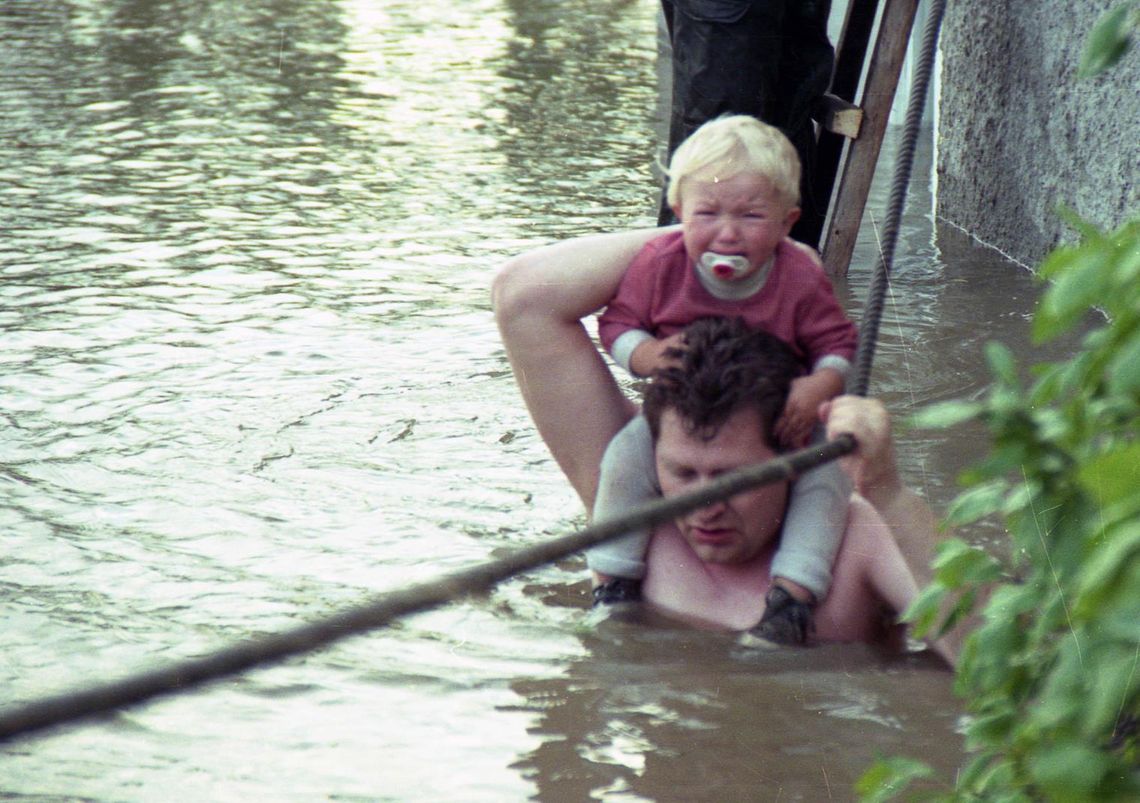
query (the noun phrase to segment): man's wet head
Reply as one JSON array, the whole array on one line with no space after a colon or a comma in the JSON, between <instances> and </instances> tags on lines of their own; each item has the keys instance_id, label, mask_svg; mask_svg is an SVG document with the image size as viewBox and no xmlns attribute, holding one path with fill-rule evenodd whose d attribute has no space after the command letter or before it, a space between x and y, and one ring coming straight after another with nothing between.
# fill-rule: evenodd
<instances>
[{"instance_id":1,"label":"man's wet head","mask_svg":"<svg viewBox=\"0 0 1140 803\"><path fill-rule=\"evenodd\" d=\"M645 391L644 412L654 439L656 466L662 493L666 497L686 492L721 475L775 456L773 428L783 408L792 379L801 369L790 349L780 340L762 331L750 331L738 320L709 318L695 322L685 330L685 348L678 365L660 373ZM688 513L676 520L682 534L703 561L715 563L737 563L749 561L775 546L787 501L787 483L777 483L754 489Z\"/></svg>"}]
</instances>

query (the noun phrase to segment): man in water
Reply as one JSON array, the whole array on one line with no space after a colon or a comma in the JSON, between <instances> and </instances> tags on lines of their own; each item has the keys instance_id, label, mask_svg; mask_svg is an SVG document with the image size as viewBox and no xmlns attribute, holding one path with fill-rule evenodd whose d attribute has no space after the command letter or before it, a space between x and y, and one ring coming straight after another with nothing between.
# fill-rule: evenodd
<instances>
[{"instance_id":1,"label":"man in water","mask_svg":"<svg viewBox=\"0 0 1140 803\"><path fill-rule=\"evenodd\" d=\"M772 431L798 367L785 344L766 333L746 330L737 320L701 319L685 330L685 347L677 365L660 373L645 392L644 412L654 440L656 468L664 497L685 493L720 475L776 456ZM873 499L853 496L846 531L835 563L833 589L815 612L815 640L885 643L902 635L896 619L918 593L913 567L926 575L934 534L933 519L924 503L898 483L885 413L876 402L844 397L824 406L829 432L852 431L863 457L844 460L858 487ZM646 603L687 620L737 630L752 629L764 615L770 568L787 502L787 482L758 487L688 513L655 531L649 548L643 593ZM898 543L883 518L900 530ZM951 658L948 646L935 645L943 657Z\"/></svg>"}]
</instances>

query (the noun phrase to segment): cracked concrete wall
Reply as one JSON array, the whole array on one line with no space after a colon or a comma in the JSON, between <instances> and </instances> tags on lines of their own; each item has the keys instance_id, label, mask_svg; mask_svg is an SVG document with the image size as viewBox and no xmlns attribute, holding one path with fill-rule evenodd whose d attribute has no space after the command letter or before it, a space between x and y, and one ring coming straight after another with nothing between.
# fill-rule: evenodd
<instances>
[{"instance_id":1,"label":"cracked concrete wall","mask_svg":"<svg viewBox=\"0 0 1140 803\"><path fill-rule=\"evenodd\" d=\"M1138 192L1140 165L1140 51L1134 47L1117 66L1093 79L1077 80L1076 71L1085 41L1095 22L1117 0L1035 0L956 0L947 6L941 37L941 60L937 150L937 214L1022 263L1034 265L1057 244L1076 237L1055 213L1061 202L1102 228L1114 228L1139 213Z\"/></svg>"}]
</instances>

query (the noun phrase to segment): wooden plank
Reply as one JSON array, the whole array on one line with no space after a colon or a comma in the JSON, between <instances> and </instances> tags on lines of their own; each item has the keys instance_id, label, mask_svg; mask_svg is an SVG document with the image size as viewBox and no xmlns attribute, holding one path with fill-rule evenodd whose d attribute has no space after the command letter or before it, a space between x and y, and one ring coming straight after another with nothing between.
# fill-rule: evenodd
<instances>
[{"instance_id":1,"label":"wooden plank","mask_svg":"<svg viewBox=\"0 0 1140 803\"><path fill-rule=\"evenodd\" d=\"M844 101L854 102L862 74L880 0L850 0L836 47L836 64L830 90L830 94ZM811 192L826 207L831 200L847 138L822 129L817 141ZM817 245L822 238L824 222L821 218L813 227L804 229L805 242Z\"/></svg>"},{"instance_id":2,"label":"wooden plank","mask_svg":"<svg viewBox=\"0 0 1140 803\"><path fill-rule=\"evenodd\" d=\"M826 94L819 100L813 117L825 130L848 139L856 139L859 135L864 113L861 108L832 94Z\"/></svg>"},{"instance_id":3,"label":"wooden plank","mask_svg":"<svg viewBox=\"0 0 1140 803\"><path fill-rule=\"evenodd\" d=\"M864 111L864 122L859 138L849 144L822 251L824 266L832 276L845 275L851 258L889 117L917 8L917 0L884 0L882 17L871 59L860 105Z\"/></svg>"}]
</instances>

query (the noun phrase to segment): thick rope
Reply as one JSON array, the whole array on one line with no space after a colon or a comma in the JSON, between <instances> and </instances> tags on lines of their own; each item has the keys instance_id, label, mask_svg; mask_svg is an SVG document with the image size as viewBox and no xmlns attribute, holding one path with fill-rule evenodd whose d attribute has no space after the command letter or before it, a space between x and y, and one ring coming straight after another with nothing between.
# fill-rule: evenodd
<instances>
[{"instance_id":1,"label":"thick rope","mask_svg":"<svg viewBox=\"0 0 1140 803\"><path fill-rule=\"evenodd\" d=\"M723 476L691 492L656 501L628 513L573 533L514 550L507 555L425 582L378 596L374 601L291 630L233 645L205 657L176 662L112 683L36 701L0 715L0 741L39 731L64 723L91 718L167 694L185 691L261 665L274 663L386 625L401 617L431 609L470 595L485 592L501 581L569 555L634 529L652 526L672 520L683 513L758 486L790 478L854 450L855 440L848 434L825 444L817 445Z\"/></svg>"},{"instance_id":2,"label":"thick rope","mask_svg":"<svg viewBox=\"0 0 1140 803\"><path fill-rule=\"evenodd\" d=\"M890 276L919 134L935 57L938 39L945 8L945 0L934 0L930 4L908 104L902 137L898 149L880 246L880 252L868 291L868 297L859 329L859 340L852 377L848 384L849 391L862 397L867 395L874 352L889 285Z\"/></svg>"},{"instance_id":3,"label":"thick rope","mask_svg":"<svg viewBox=\"0 0 1140 803\"><path fill-rule=\"evenodd\" d=\"M368 603L284 632L239 643L201 658L176 662L111 683L41 699L0 714L0 742L39 732L59 725L92 719L151 699L196 688L256 667L275 663L390 624L395 619L428 610L489 589L501 581L575 553L635 529L648 528L673 519L686 512L758 486L789 479L819 465L855 451L854 437L844 434L834 439L721 477L689 493L657 501L574 533L518 549L499 558L400 590L385 593ZM861 325L852 392L866 396L874 347L889 280L889 276L945 2L934 0L925 29L921 56L910 100L888 208L882 247Z\"/></svg>"}]
</instances>

